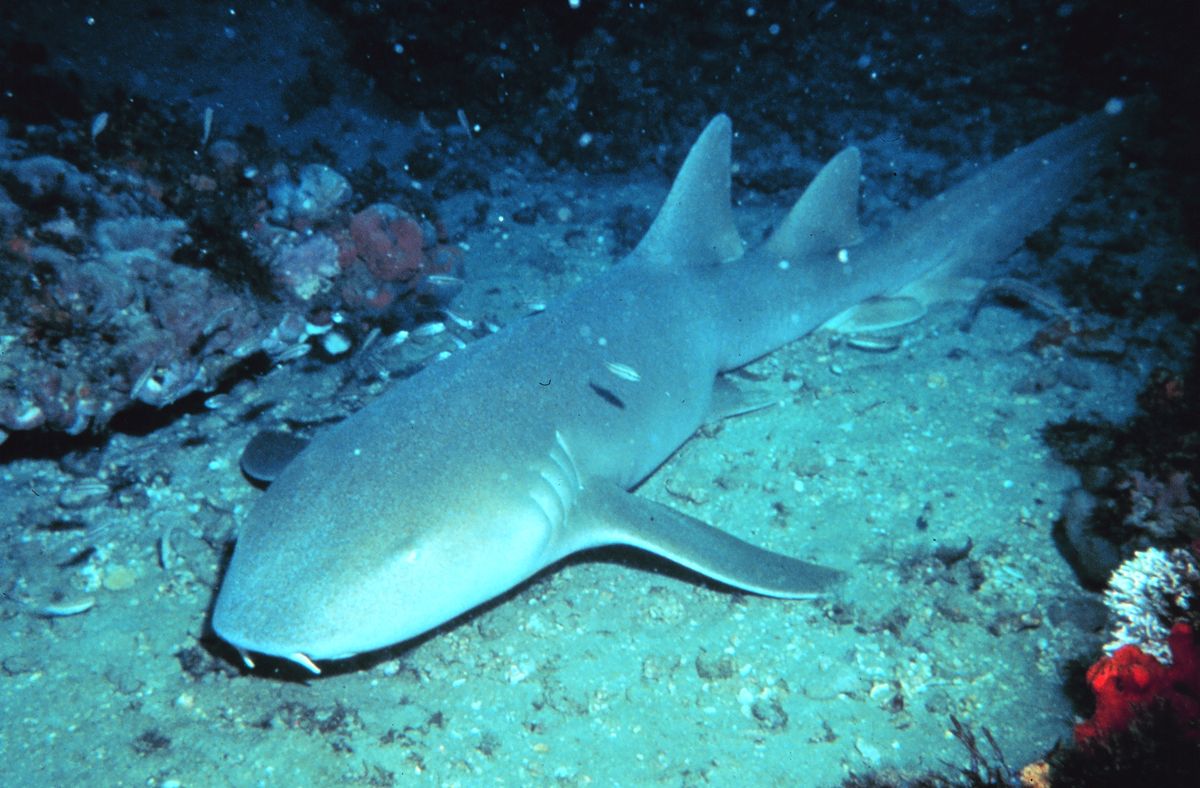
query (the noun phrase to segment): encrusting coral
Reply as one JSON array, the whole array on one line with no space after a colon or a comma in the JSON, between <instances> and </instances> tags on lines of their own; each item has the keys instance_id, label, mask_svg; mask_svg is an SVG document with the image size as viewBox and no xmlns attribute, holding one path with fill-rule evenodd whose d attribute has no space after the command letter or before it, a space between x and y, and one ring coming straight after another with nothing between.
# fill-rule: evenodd
<instances>
[{"instance_id":1,"label":"encrusting coral","mask_svg":"<svg viewBox=\"0 0 1200 788\"><path fill-rule=\"evenodd\" d=\"M1200 589L1200 561L1191 549L1179 548L1168 551L1158 548L1150 548L1139 552L1122 564L1110 579L1104 598L1112 623L1111 638L1104 651L1111 656L1121 648L1132 645L1160 661L1169 661L1168 636L1176 622L1197 618L1196 597Z\"/></svg>"}]
</instances>

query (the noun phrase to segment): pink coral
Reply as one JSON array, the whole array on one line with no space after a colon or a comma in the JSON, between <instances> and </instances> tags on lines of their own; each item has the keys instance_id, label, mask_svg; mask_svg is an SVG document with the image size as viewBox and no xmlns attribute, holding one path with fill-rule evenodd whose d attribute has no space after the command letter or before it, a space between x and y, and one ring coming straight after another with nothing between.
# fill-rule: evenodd
<instances>
[{"instance_id":1,"label":"pink coral","mask_svg":"<svg viewBox=\"0 0 1200 788\"><path fill-rule=\"evenodd\" d=\"M362 261L375 279L385 282L406 282L412 279L421 271L424 260L424 235L420 226L412 217L394 205L379 202L355 214L350 220L350 234L353 241L353 255L345 263L352 264L355 259Z\"/></svg>"},{"instance_id":2,"label":"pink coral","mask_svg":"<svg viewBox=\"0 0 1200 788\"><path fill-rule=\"evenodd\" d=\"M411 294L426 275L445 266L444 258L439 258L434 233L400 208L386 203L377 203L355 214L350 221L348 233L342 237L340 261L345 273L341 285L341 295L347 307L375 312L386 311L394 307L398 301Z\"/></svg>"}]
</instances>

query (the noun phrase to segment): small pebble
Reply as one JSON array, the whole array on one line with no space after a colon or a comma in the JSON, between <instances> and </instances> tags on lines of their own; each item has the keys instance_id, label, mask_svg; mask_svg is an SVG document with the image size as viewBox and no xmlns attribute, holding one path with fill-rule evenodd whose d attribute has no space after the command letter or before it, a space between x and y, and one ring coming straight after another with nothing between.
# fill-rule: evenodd
<instances>
[{"instance_id":1,"label":"small pebble","mask_svg":"<svg viewBox=\"0 0 1200 788\"><path fill-rule=\"evenodd\" d=\"M135 583L137 578L136 572L130 567L123 565L117 565L105 569L102 585L106 590L113 591L121 591L130 589Z\"/></svg>"},{"instance_id":2,"label":"small pebble","mask_svg":"<svg viewBox=\"0 0 1200 788\"><path fill-rule=\"evenodd\" d=\"M344 353L350 349L351 345L350 341L338 332L332 331L324 335L322 342L325 350L329 355L334 356Z\"/></svg>"}]
</instances>

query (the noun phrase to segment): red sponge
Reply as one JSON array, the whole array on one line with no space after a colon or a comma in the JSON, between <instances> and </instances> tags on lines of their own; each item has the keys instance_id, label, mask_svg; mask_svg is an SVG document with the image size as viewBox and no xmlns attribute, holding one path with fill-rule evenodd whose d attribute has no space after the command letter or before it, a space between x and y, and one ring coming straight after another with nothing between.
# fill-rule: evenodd
<instances>
[{"instance_id":1,"label":"red sponge","mask_svg":"<svg viewBox=\"0 0 1200 788\"><path fill-rule=\"evenodd\" d=\"M1177 623L1167 639L1173 658L1170 666L1165 666L1136 646L1123 646L1111 656L1101 659L1088 670L1087 680L1096 697L1096 709L1091 719L1075 727L1075 740L1080 743L1125 730L1140 712L1159 698L1164 702L1181 733L1189 738L1200 739L1200 644L1191 627L1185 623Z\"/></svg>"}]
</instances>

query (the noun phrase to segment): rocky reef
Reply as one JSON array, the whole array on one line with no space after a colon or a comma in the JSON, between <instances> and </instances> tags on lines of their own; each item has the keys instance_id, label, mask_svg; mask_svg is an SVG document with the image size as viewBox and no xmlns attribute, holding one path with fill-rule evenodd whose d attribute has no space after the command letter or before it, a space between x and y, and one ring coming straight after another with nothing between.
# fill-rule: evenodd
<instances>
[{"instance_id":1,"label":"rocky reef","mask_svg":"<svg viewBox=\"0 0 1200 788\"><path fill-rule=\"evenodd\" d=\"M142 106L136 121L99 112L89 124L64 121L48 126L0 128L0 257L6 276L0 291L0 442L15 431L42 429L74 434L103 429L116 414L138 403L162 409L192 394L212 391L258 359L279 363L299 358L315 347L327 357L340 356L374 328L397 330L446 305L461 287L462 253L428 214L418 213L400 193L358 193L347 177L321 162L296 166L249 135L244 141L209 138L211 117L189 126L165 109ZM184 133L191 145L176 145Z\"/></svg>"}]
</instances>

